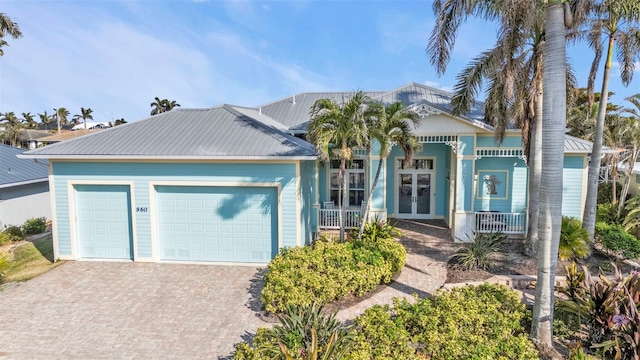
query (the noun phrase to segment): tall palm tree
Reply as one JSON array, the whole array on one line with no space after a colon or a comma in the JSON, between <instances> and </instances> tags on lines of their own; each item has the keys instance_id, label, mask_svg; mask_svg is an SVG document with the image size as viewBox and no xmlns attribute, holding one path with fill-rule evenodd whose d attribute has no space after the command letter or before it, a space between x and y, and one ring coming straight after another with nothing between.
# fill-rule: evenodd
<instances>
[{"instance_id":1,"label":"tall palm tree","mask_svg":"<svg viewBox=\"0 0 640 360\"><path fill-rule=\"evenodd\" d=\"M87 108L81 107L81 113L79 114L74 115L73 119L75 120L73 121L78 121L79 119L83 119L84 127L85 131L87 128L87 120L93 120L93 118L92 114L93 110L91 108Z\"/></svg>"},{"instance_id":2,"label":"tall palm tree","mask_svg":"<svg viewBox=\"0 0 640 360\"><path fill-rule=\"evenodd\" d=\"M40 114L38 114L39 119L40 117L40 122L44 125L46 130L49 130L49 125L53 119L54 115L49 115L46 110L44 113Z\"/></svg>"},{"instance_id":3,"label":"tall palm tree","mask_svg":"<svg viewBox=\"0 0 640 360\"><path fill-rule=\"evenodd\" d=\"M29 112L23 112L22 114L21 112L22 118L22 120L24 124L24 127L28 129L36 129L37 127L37 123L34 119L34 116Z\"/></svg>"},{"instance_id":4,"label":"tall palm tree","mask_svg":"<svg viewBox=\"0 0 640 360\"><path fill-rule=\"evenodd\" d=\"M15 39L21 38L23 35L17 23L13 22L5 13L0 13L0 56L5 55L1 47L9 44L3 39L8 35Z\"/></svg>"},{"instance_id":5,"label":"tall palm tree","mask_svg":"<svg viewBox=\"0 0 640 360\"><path fill-rule=\"evenodd\" d=\"M625 180L618 204L618 216L620 216L625 205L625 201L632 179L634 166L640 156L640 94L636 94L626 98L634 107L632 108L625 108L621 111L632 116L628 117L624 117L626 123L624 136L627 149L627 153L625 169Z\"/></svg>"},{"instance_id":6,"label":"tall palm tree","mask_svg":"<svg viewBox=\"0 0 640 360\"><path fill-rule=\"evenodd\" d=\"M14 112L7 112L1 115L0 120L4 129L2 133L2 137L4 141L9 141L10 145L16 147L18 144L18 138L23 129L22 121L16 116Z\"/></svg>"},{"instance_id":7,"label":"tall palm tree","mask_svg":"<svg viewBox=\"0 0 640 360\"><path fill-rule=\"evenodd\" d=\"M159 97L155 97L153 102L150 103L151 108L152 106L151 115L154 115L169 111L176 107L182 106L175 101L176 100L160 99Z\"/></svg>"},{"instance_id":8,"label":"tall palm tree","mask_svg":"<svg viewBox=\"0 0 640 360\"><path fill-rule=\"evenodd\" d=\"M585 24L586 28L582 33L587 39L595 54L591 69L588 85L589 97L591 104L595 77L604 51L604 40L607 43L601 94L595 125L595 132L588 175L587 193L583 217L583 225L592 240L594 236L597 200L598 183L602 150L603 132L608 99L608 87L614 52L614 46L617 42L616 57L620 65L621 82L626 86L631 82L635 68L635 62L640 60L640 2L633 0L599 1L591 0L587 10L589 17Z\"/></svg>"},{"instance_id":9,"label":"tall palm tree","mask_svg":"<svg viewBox=\"0 0 640 360\"><path fill-rule=\"evenodd\" d=\"M410 125L418 126L418 116L415 112L407 110L402 102L396 102L387 106L377 103L371 103L366 117L369 139L369 143L374 139L378 142L380 147L378 164L374 180L370 189L359 231L358 238L361 238L370 210L374 192L380 177L382 167L389 155L394 144L402 148L405 155L405 160L408 164L412 161L414 150L417 144L415 137L412 135Z\"/></svg>"},{"instance_id":10,"label":"tall palm tree","mask_svg":"<svg viewBox=\"0 0 640 360\"><path fill-rule=\"evenodd\" d=\"M340 237L341 242L345 239L344 233L345 205L347 201L346 182L346 164L353 158L353 147L367 146L366 105L370 100L365 93L359 91L347 100L343 99L342 103L338 104L333 100L325 98L317 100L312 107L310 112L311 118L307 131L307 138L316 147L323 162L329 162L332 157L337 158L340 162L338 179L340 183L339 209Z\"/></svg>"},{"instance_id":11,"label":"tall palm tree","mask_svg":"<svg viewBox=\"0 0 640 360\"><path fill-rule=\"evenodd\" d=\"M434 4L434 10L439 12L437 23L432 32L427 53L431 55L431 63L442 73L445 69L454 43L453 39L443 42L440 34L456 34L462 18L471 15L479 16L499 22L499 33L497 41L493 48L482 53L457 75L452 102L453 115L468 113L475 102L478 93L483 90L483 82L488 81L487 95L484 110L486 120L495 127L496 142L501 143L508 128L514 125L521 129L522 141L529 168L529 190L527 245L524 252L531 256L535 255L537 242L538 208L541 166L542 87L543 70L542 65L544 50L544 8L542 3L534 1L486 2L450 0L442 4L438 0ZM575 83L574 77L569 72L568 83Z\"/></svg>"},{"instance_id":12,"label":"tall palm tree","mask_svg":"<svg viewBox=\"0 0 640 360\"><path fill-rule=\"evenodd\" d=\"M57 133L60 134L62 125L63 125L68 123L68 117L70 113L66 108L62 107L61 108L55 109L54 108L54 113L53 117L55 118L57 125L58 129Z\"/></svg>"},{"instance_id":13,"label":"tall palm tree","mask_svg":"<svg viewBox=\"0 0 640 360\"><path fill-rule=\"evenodd\" d=\"M570 22L570 9L560 0L548 0L545 9L545 36L543 94L543 120L542 135L545 140L542 145L542 154L543 164L541 176L538 261L537 272L537 281L531 331L531 336L540 343L552 348L554 297L554 288L560 238L563 176L562 172L564 156L564 135L566 123L566 104L567 100L566 81L566 37L565 22Z\"/></svg>"}]
</instances>

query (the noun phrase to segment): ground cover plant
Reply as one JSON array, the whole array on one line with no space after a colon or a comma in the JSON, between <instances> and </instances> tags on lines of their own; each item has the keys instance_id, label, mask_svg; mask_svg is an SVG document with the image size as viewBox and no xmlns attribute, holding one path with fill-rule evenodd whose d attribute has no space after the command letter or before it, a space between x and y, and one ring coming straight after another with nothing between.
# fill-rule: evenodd
<instances>
[{"instance_id":1,"label":"ground cover plant","mask_svg":"<svg viewBox=\"0 0 640 360\"><path fill-rule=\"evenodd\" d=\"M596 225L596 240L602 245L604 249L608 250L613 253L621 256L627 259L635 259L640 257L640 240L626 231L622 225L610 224L603 222L598 222Z\"/></svg>"},{"instance_id":2,"label":"ground cover plant","mask_svg":"<svg viewBox=\"0 0 640 360\"><path fill-rule=\"evenodd\" d=\"M54 262L53 255L53 245L51 235L39 239L31 242L18 243L16 247L12 249L12 253L0 255L0 257L4 257L6 261L4 269L0 275L0 282L26 281L54 268L64 262Z\"/></svg>"},{"instance_id":3,"label":"ground cover plant","mask_svg":"<svg viewBox=\"0 0 640 360\"><path fill-rule=\"evenodd\" d=\"M457 248L451 259L455 264L463 269L468 270L475 269L490 270L494 268L495 258L500 248L500 245L508 238L504 234L498 232L494 233L475 233L473 240L470 244L461 246Z\"/></svg>"},{"instance_id":4,"label":"ground cover plant","mask_svg":"<svg viewBox=\"0 0 640 360\"><path fill-rule=\"evenodd\" d=\"M264 278L265 284L261 294L261 300L267 311L272 313L283 312L289 305L298 306L309 305L313 303L326 304L349 295L361 296L373 290L378 284L390 282L394 276L398 274L404 265L406 258L406 251L402 245L393 239L393 235L397 233L396 229L385 223L373 223L366 226L363 238L342 243L330 238L323 238L316 241L310 246L283 249L270 263Z\"/></svg>"}]
</instances>

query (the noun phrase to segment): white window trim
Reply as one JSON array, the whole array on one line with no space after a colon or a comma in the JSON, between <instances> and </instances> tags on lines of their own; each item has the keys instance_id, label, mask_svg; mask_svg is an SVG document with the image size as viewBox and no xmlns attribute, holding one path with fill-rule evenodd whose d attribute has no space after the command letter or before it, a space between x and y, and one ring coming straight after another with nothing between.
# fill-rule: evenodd
<instances>
[{"instance_id":1,"label":"white window trim","mask_svg":"<svg viewBox=\"0 0 640 360\"><path fill-rule=\"evenodd\" d=\"M348 181L350 174L358 173L363 174L364 182L364 189L352 189L354 190L363 191L363 198L366 202L366 198L368 193L366 171L367 165L367 161L363 159L353 159L356 160L362 160L363 166L362 168L356 169L347 168L345 172L345 176L347 179L346 185L347 201L350 199L348 195L351 189ZM327 188L326 197L325 201L331 201L331 190L339 190L340 186L334 188L331 183L332 175L334 174L338 175L339 169L331 168L331 163L330 161L327 170ZM350 204L345 206L347 207L356 208L361 206L361 204ZM339 202L334 202L337 207Z\"/></svg>"}]
</instances>

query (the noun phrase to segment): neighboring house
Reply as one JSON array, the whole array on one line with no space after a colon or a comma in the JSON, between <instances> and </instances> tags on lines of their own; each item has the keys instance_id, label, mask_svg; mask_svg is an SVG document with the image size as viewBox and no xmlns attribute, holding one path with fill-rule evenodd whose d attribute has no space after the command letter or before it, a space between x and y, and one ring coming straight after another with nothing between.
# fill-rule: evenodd
<instances>
[{"instance_id":1,"label":"neighboring house","mask_svg":"<svg viewBox=\"0 0 640 360\"><path fill-rule=\"evenodd\" d=\"M179 109L28 152L24 157L50 159L54 207L54 249L56 258L67 259L92 258L131 259L138 261L248 262L267 263L281 247L309 244L320 229L334 227L338 192L337 161L320 165L314 148L303 140L311 106L320 98L332 98L339 103L353 94L348 92L304 93L253 108L225 105L207 109ZM468 241L475 231L499 231L523 235L526 230L528 170L518 130L509 130L500 146L494 143L494 129L483 120L482 104L477 104L468 116L452 116L450 108L451 93L412 83L389 92L369 92L370 97L385 103L400 101L421 116L414 132L421 146L411 164L404 163L402 150L394 148L385 164L371 204L372 216L417 219L442 219L450 226L454 239ZM588 156L592 143L567 136L565 144L564 177L563 214L580 218L582 214L586 191ZM356 219L374 176L379 159L375 143L371 149L358 149L347 171L349 219Z\"/></svg>"},{"instance_id":2,"label":"neighboring house","mask_svg":"<svg viewBox=\"0 0 640 360\"><path fill-rule=\"evenodd\" d=\"M107 122L86 122L86 128L84 122L81 123L77 125L76 125L71 128L72 131L83 130L84 130L105 129L110 127L109 123Z\"/></svg>"},{"instance_id":3,"label":"neighboring house","mask_svg":"<svg viewBox=\"0 0 640 360\"><path fill-rule=\"evenodd\" d=\"M632 173L632 177L629 188L629 196L635 196L640 195L640 162L635 162ZM624 184L625 179L626 163L621 163L619 166L619 183Z\"/></svg>"},{"instance_id":4,"label":"neighboring house","mask_svg":"<svg viewBox=\"0 0 640 360\"><path fill-rule=\"evenodd\" d=\"M18 137L20 143L20 147L27 149L34 149L43 144L41 140L44 137L51 135L49 132L41 130L27 129L21 131Z\"/></svg>"},{"instance_id":5,"label":"neighboring house","mask_svg":"<svg viewBox=\"0 0 640 360\"><path fill-rule=\"evenodd\" d=\"M59 142L64 141L78 137L89 134L97 130L76 130L74 131L66 131L59 134L48 134L48 136L38 139L43 145L47 145Z\"/></svg>"},{"instance_id":6,"label":"neighboring house","mask_svg":"<svg viewBox=\"0 0 640 360\"><path fill-rule=\"evenodd\" d=\"M16 156L26 150L0 144L0 230L10 225L20 225L26 220L33 217L42 217L51 218L51 208L48 179L48 161L40 159L20 159Z\"/></svg>"}]
</instances>

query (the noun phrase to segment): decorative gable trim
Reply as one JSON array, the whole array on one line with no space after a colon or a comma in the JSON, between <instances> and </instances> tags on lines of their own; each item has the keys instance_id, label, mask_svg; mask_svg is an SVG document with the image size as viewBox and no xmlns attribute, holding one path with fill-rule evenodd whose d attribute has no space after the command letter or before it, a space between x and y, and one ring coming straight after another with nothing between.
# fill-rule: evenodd
<instances>
[{"instance_id":1,"label":"decorative gable trim","mask_svg":"<svg viewBox=\"0 0 640 360\"><path fill-rule=\"evenodd\" d=\"M523 149L513 148L480 148L476 150L475 158L478 159L485 157L516 157L525 161L525 163L527 162L526 155L525 157Z\"/></svg>"},{"instance_id":2,"label":"decorative gable trim","mask_svg":"<svg viewBox=\"0 0 640 360\"><path fill-rule=\"evenodd\" d=\"M415 113L421 118L429 117L429 116L442 114L443 112L430 106L423 104L419 104L409 108L409 111L411 111Z\"/></svg>"}]
</instances>

